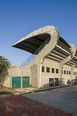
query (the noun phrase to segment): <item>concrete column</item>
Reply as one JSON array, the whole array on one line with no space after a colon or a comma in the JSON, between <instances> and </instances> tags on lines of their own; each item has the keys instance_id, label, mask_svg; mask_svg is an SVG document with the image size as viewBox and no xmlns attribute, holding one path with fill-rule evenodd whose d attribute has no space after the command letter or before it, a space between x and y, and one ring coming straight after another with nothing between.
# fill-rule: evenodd
<instances>
[{"instance_id":1,"label":"concrete column","mask_svg":"<svg viewBox=\"0 0 77 116\"><path fill-rule=\"evenodd\" d=\"M24 88L22 87L22 83L23 71L23 66L21 69L21 88Z\"/></svg>"},{"instance_id":2,"label":"concrete column","mask_svg":"<svg viewBox=\"0 0 77 116\"><path fill-rule=\"evenodd\" d=\"M38 69L36 70L38 71L37 74L37 85L39 89L41 86L41 80L42 76L41 78L42 74L41 76L42 68L42 66L44 59L42 59L37 66Z\"/></svg>"},{"instance_id":3,"label":"concrete column","mask_svg":"<svg viewBox=\"0 0 77 116\"><path fill-rule=\"evenodd\" d=\"M40 81L41 77L39 76L41 76L40 71L41 71L40 66L40 62L37 66L37 88L40 88L41 84L41 79Z\"/></svg>"},{"instance_id":4,"label":"concrete column","mask_svg":"<svg viewBox=\"0 0 77 116\"><path fill-rule=\"evenodd\" d=\"M55 79L56 69L54 67L54 79L53 77L54 81L54 87L55 85Z\"/></svg>"},{"instance_id":5,"label":"concrete column","mask_svg":"<svg viewBox=\"0 0 77 116\"><path fill-rule=\"evenodd\" d=\"M75 65L72 65L71 70L71 81L73 78L73 70L75 69Z\"/></svg>"},{"instance_id":6,"label":"concrete column","mask_svg":"<svg viewBox=\"0 0 77 116\"><path fill-rule=\"evenodd\" d=\"M59 66L59 76L60 80L59 84L61 85L62 77L62 66Z\"/></svg>"},{"instance_id":7,"label":"concrete column","mask_svg":"<svg viewBox=\"0 0 77 116\"><path fill-rule=\"evenodd\" d=\"M71 54L68 56L59 63L59 72L60 84L61 86L62 76L62 69L64 64L68 62L71 58Z\"/></svg>"},{"instance_id":8,"label":"concrete column","mask_svg":"<svg viewBox=\"0 0 77 116\"><path fill-rule=\"evenodd\" d=\"M22 76L21 79L21 88L23 88L22 85Z\"/></svg>"},{"instance_id":9,"label":"concrete column","mask_svg":"<svg viewBox=\"0 0 77 116\"><path fill-rule=\"evenodd\" d=\"M42 76L41 78L42 67L42 63L40 63L40 76L39 83L39 87L41 87L41 80Z\"/></svg>"}]
</instances>

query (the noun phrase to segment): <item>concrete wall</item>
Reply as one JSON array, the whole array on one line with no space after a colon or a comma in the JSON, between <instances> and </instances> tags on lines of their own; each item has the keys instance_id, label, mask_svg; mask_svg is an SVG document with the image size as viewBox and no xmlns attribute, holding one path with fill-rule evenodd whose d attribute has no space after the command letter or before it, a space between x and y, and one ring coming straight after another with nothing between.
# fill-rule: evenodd
<instances>
[{"instance_id":1,"label":"concrete wall","mask_svg":"<svg viewBox=\"0 0 77 116\"><path fill-rule=\"evenodd\" d=\"M46 85L47 86L49 86L49 78L59 78L60 81L59 73L56 73L56 69L60 70L59 69L59 63L55 61L49 59L45 59L42 65L43 67L44 65L45 71L45 72L42 72L41 74L42 76L41 81L41 85L42 87ZM68 80L71 81L71 74L69 74L69 70L71 73L71 66L65 65L63 65L63 69L62 80L62 85L65 84L67 84ZM50 67L50 73L46 72L46 71L46 67ZM54 73L51 72L51 69L54 68ZM66 74L64 74L64 70L66 70ZM68 75L67 73L68 70Z\"/></svg>"},{"instance_id":2,"label":"concrete wall","mask_svg":"<svg viewBox=\"0 0 77 116\"><path fill-rule=\"evenodd\" d=\"M12 77L27 77L27 76L31 77L31 72L30 68L25 68L24 66L24 68L16 66L11 66L9 70L8 71L8 75L6 77L3 85L8 87L12 87ZM31 79L30 78L30 80L31 80ZM31 82L30 83L31 85Z\"/></svg>"},{"instance_id":3,"label":"concrete wall","mask_svg":"<svg viewBox=\"0 0 77 116\"><path fill-rule=\"evenodd\" d=\"M66 85L70 80L71 82L71 73L69 75L69 70L71 72L71 66L65 65L64 64L62 71L62 80L61 80L63 85L64 83ZM66 72L66 74L64 74L64 69ZM67 73L68 70L68 75Z\"/></svg>"},{"instance_id":4,"label":"concrete wall","mask_svg":"<svg viewBox=\"0 0 77 116\"><path fill-rule=\"evenodd\" d=\"M73 71L73 75L72 79L76 78L77 76L77 69L76 67Z\"/></svg>"},{"instance_id":5,"label":"concrete wall","mask_svg":"<svg viewBox=\"0 0 77 116\"><path fill-rule=\"evenodd\" d=\"M31 86L33 87L37 87L37 65L35 63L32 67L31 65Z\"/></svg>"},{"instance_id":6,"label":"concrete wall","mask_svg":"<svg viewBox=\"0 0 77 116\"><path fill-rule=\"evenodd\" d=\"M25 68L24 66L24 68L16 66L12 66L8 71L8 75L6 77L3 85L8 87L12 87L12 77L24 77L25 75L25 77L29 76L30 78L30 85L33 87L37 87L38 84L37 73L38 75L37 71L38 69L36 64L35 64L29 68ZM41 72L41 87L46 87L44 86L49 87L49 78L58 78L60 81L59 73L56 73L56 69L60 70L59 69L59 63L55 61L48 59L45 58L43 62L42 66L44 66L45 71L43 72ZM74 69L73 72L72 78L71 77L71 74L69 74L69 70L71 73L71 66L65 65L63 65L62 73L63 71L62 76L62 84L67 84L68 80L70 81L77 76L77 68ZM46 67L50 67L50 72L48 72L50 73L46 72ZM52 68L54 68L54 73L51 72ZM64 74L64 70L66 70L66 74ZM67 73L68 70L68 75Z\"/></svg>"},{"instance_id":7,"label":"concrete wall","mask_svg":"<svg viewBox=\"0 0 77 116\"><path fill-rule=\"evenodd\" d=\"M11 78L7 76L4 81L4 82L3 86L10 87L11 87Z\"/></svg>"},{"instance_id":8,"label":"concrete wall","mask_svg":"<svg viewBox=\"0 0 77 116\"><path fill-rule=\"evenodd\" d=\"M59 69L59 63L51 60L49 59L45 59L42 66L44 66L45 70L45 72L42 72L41 84L42 88L44 86L49 86L49 78L59 78L59 74L60 73L56 74L56 69ZM50 73L46 72L46 67L50 67ZM53 67L54 68L54 72L53 74L51 70L52 70Z\"/></svg>"},{"instance_id":9,"label":"concrete wall","mask_svg":"<svg viewBox=\"0 0 77 116\"><path fill-rule=\"evenodd\" d=\"M11 71L12 69L11 73L12 71L11 76L13 77L18 76L22 77L23 76L30 76L31 75L30 68L20 67L16 66L12 66L12 67Z\"/></svg>"}]
</instances>

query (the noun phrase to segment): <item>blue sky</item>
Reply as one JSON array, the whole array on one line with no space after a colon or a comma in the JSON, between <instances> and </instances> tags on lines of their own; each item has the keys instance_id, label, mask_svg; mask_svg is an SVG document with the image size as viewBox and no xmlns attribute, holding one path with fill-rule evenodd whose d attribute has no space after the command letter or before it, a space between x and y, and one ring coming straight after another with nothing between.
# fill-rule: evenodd
<instances>
[{"instance_id":1,"label":"blue sky","mask_svg":"<svg viewBox=\"0 0 77 116\"><path fill-rule=\"evenodd\" d=\"M4 56L10 60L12 65L16 65L20 66L31 54L27 52L26 51L11 47L12 45L23 37L30 33L31 32L37 29L47 25L52 25L58 28L60 32L60 34L67 42L75 44L77 47L77 0L0 0L0 55Z\"/></svg>"}]
</instances>

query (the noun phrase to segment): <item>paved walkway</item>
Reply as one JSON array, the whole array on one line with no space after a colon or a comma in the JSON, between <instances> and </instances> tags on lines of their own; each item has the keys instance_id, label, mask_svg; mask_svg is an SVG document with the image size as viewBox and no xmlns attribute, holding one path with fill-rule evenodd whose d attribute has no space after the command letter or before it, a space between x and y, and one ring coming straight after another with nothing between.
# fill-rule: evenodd
<instances>
[{"instance_id":1,"label":"paved walkway","mask_svg":"<svg viewBox=\"0 0 77 116\"><path fill-rule=\"evenodd\" d=\"M75 115L76 116L77 116L77 86L69 86L71 87L60 88L46 91L38 92L34 93L24 94L24 96L28 97L41 102L55 107L67 112Z\"/></svg>"},{"instance_id":2,"label":"paved walkway","mask_svg":"<svg viewBox=\"0 0 77 116\"><path fill-rule=\"evenodd\" d=\"M24 88L14 89L16 90L20 93L22 94L23 93L32 93L36 92L45 91L53 89L60 88L69 87L71 85L66 85L62 86L57 86L45 88L34 88L30 87Z\"/></svg>"},{"instance_id":3,"label":"paved walkway","mask_svg":"<svg viewBox=\"0 0 77 116\"><path fill-rule=\"evenodd\" d=\"M27 87L29 88L24 88L14 89L21 93L29 93L35 90L37 90L37 88L33 88Z\"/></svg>"}]
</instances>

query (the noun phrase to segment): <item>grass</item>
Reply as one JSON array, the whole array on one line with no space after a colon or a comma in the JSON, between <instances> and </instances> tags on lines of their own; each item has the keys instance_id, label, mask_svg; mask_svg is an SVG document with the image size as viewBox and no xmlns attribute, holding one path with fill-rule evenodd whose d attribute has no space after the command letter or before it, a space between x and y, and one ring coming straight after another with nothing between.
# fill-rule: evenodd
<instances>
[{"instance_id":1,"label":"grass","mask_svg":"<svg viewBox=\"0 0 77 116\"><path fill-rule=\"evenodd\" d=\"M0 94L11 94L18 93L18 91L14 90L14 89L3 86L0 88Z\"/></svg>"}]
</instances>

